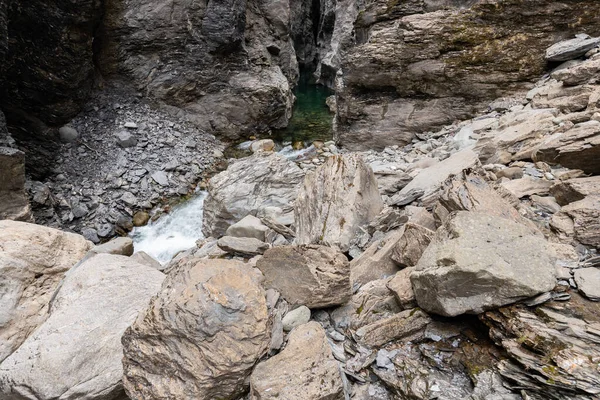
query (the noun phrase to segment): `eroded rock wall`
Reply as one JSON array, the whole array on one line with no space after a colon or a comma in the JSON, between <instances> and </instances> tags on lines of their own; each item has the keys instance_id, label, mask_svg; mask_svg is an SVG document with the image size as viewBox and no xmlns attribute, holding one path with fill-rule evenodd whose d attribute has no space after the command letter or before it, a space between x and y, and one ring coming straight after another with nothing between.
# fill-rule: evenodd
<instances>
[{"instance_id":1,"label":"eroded rock wall","mask_svg":"<svg viewBox=\"0 0 600 400\"><path fill-rule=\"evenodd\" d=\"M409 143L415 132L425 132L469 116L493 99L514 94L532 87L532 81L544 73L548 66L543 56L546 48L556 41L580 32L597 35L600 29L600 4L593 1L565 1L557 2L544 0L520 1L502 0L464 1L411 1L395 2L371 1L357 7L350 4L345 13L337 18L332 45L337 44L340 50L327 56L322 64L339 71L336 83L337 99L337 140L349 149L383 148L388 145Z\"/></svg>"}]
</instances>

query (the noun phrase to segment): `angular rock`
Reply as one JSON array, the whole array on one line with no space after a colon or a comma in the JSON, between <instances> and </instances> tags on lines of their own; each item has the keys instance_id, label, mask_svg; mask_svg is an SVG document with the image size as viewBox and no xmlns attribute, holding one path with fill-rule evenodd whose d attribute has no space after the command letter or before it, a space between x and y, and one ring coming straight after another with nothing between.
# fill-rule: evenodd
<instances>
[{"instance_id":1,"label":"angular rock","mask_svg":"<svg viewBox=\"0 0 600 400\"><path fill-rule=\"evenodd\" d=\"M265 252L263 257L257 262L256 266L265 276L264 287L277 290L287 302L293 305L305 305L310 308L321 308L344 304L350 299L352 294L350 282L350 267L346 256L337 249L316 245L308 245L304 246L285 246L275 247Z\"/></svg>"},{"instance_id":2,"label":"angular rock","mask_svg":"<svg viewBox=\"0 0 600 400\"><path fill-rule=\"evenodd\" d=\"M591 300L600 301L600 269L596 268L583 268L575 270L574 278L577 285L578 290Z\"/></svg>"},{"instance_id":3,"label":"angular rock","mask_svg":"<svg viewBox=\"0 0 600 400\"><path fill-rule=\"evenodd\" d=\"M185 264L181 264L169 273L160 291L125 333L122 340L124 351L123 366L124 370L123 381L126 392L131 399L198 398L234 398L242 394L247 387L245 383L258 359L267 352L270 340L270 329L264 290L259 286L259 275L243 263L231 260L201 260L189 259Z\"/></svg>"},{"instance_id":4,"label":"angular rock","mask_svg":"<svg viewBox=\"0 0 600 400\"><path fill-rule=\"evenodd\" d=\"M575 239L582 244L598 247L600 246L600 196L592 196L590 195L582 200L570 203L562 208L561 212L554 215L559 218L566 215L572 221L570 225Z\"/></svg>"},{"instance_id":5,"label":"angular rock","mask_svg":"<svg viewBox=\"0 0 600 400\"><path fill-rule=\"evenodd\" d=\"M466 313L479 313L488 309L512 303L553 289L556 283L554 262L547 243L541 235L533 229L510 220L481 213L460 211L455 214L437 231L433 241L424 253L411 277L413 288L417 302L423 310L446 316L454 316Z\"/></svg>"},{"instance_id":6,"label":"angular rock","mask_svg":"<svg viewBox=\"0 0 600 400\"><path fill-rule=\"evenodd\" d=\"M123 393L121 378L123 374L121 337L126 328L134 321L139 311L145 307L150 299L160 288L164 275L158 271L121 256L102 254L87 260L69 273L54 300L50 314L42 325L13 353L0 364L0 393L9 398L31 398L30 393L36 393L34 398L42 400L75 398L85 400L115 398Z\"/></svg>"},{"instance_id":7,"label":"angular rock","mask_svg":"<svg viewBox=\"0 0 600 400\"><path fill-rule=\"evenodd\" d=\"M597 360L600 355L598 344L598 333L600 304L583 299L574 292L569 302L554 302L533 309L516 305L486 312L479 317L490 329L490 337L507 352L508 357L497 363L496 368L520 393L525 393L532 398L557 400L568 399L592 399L600 396L600 374L597 369Z\"/></svg>"},{"instance_id":8,"label":"angular rock","mask_svg":"<svg viewBox=\"0 0 600 400\"><path fill-rule=\"evenodd\" d=\"M402 311L392 291L388 290L388 285L392 278L388 278L370 282L359 288L358 292L352 296L352 299L345 305L338 307L331 311L331 318L335 328L340 331L344 331L348 329L357 329L364 325L372 323Z\"/></svg>"},{"instance_id":9,"label":"angular rock","mask_svg":"<svg viewBox=\"0 0 600 400\"><path fill-rule=\"evenodd\" d=\"M128 130L121 130L115 134L115 137L118 145L123 148L128 148L136 146L137 142L137 138Z\"/></svg>"},{"instance_id":10,"label":"angular rock","mask_svg":"<svg viewBox=\"0 0 600 400\"><path fill-rule=\"evenodd\" d=\"M305 306L301 306L297 308L286 313L282 320L282 327L285 332L288 332L297 327L309 322L311 315L310 309Z\"/></svg>"},{"instance_id":11,"label":"angular rock","mask_svg":"<svg viewBox=\"0 0 600 400\"><path fill-rule=\"evenodd\" d=\"M417 309L403 311L390 317L386 318L369 325L364 326L357 330L355 334L358 342L372 348L379 347L394 340L409 341L417 339L422 336L427 325L431 322L431 319L424 311Z\"/></svg>"},{"instance_id":12,"label":"angular rock","mask_svg":"<svg viewBox=\"0 0 600 400\"><path fill-rule=\"evenodd\" d=\"M104 253L117 255L132 256L134 249L133 244L133 240L128 237L117 237L101 245L95 247L90 251L96 254L100 254Z\"/></svg>"},{"instance_id":13,"label":"angular rock","mask_svg":"<svg viewBox=\"0 0 600 400\"><path fill-rule=\"evenodd\" d=\"M340 400L344 398L343 384L338 363L334 358L324 330L318 322L310 322L295 329L290 335L289 342L281 353L257 365L250 378L250 398L254 400L263 399L283 399Z\"/></svg>"},{"instance_id":14,"label":"angular rock","mask_svg":"<svg viewBox=\"0 0 600 400\"><path fill-rule=\"evenodd\" d=\"M562 61L566 61L574 59L584 55L586 53L591 49L598 46L600 43L600 38L593 38L581 33L576 38L559 42L546 49L545 57L547 61L555 62Z\"/></svg>"},{"instance_id":15,"label":"angular rock","mask_svg":"<svg viewBox=\"0 0 600 400\"><path fill-rule=\"evenodd\" d=\"M544 161L552 165L559 164L565 167L575 169L580 169L587 173L596 174L600 174L600 122L596 121L588 121L577 125L563 133L555 134L544 140L533 155L533 161Z\"/></svg>"},{"instance_id":16,"label":"angular rock","mask_svg":"<svg viewBox=\"0 0 600 400\"><path fill-rule=\"evenodd\" d=\"M170 185L169 184L168 175L163 171L157 171L151 174L151 176L154 181L161 186L165 187Z\"/></svg>"},{"instance_id":17,"label":"angular rock","mask_svg":"<svg viewBox=\"0 0 600 400\"><path fill-rule=\"evenodd\" d=\"M348 250L350 242L358 231L361 225L366 225L379 214L383 207L383 202L379 193L376 180L372 171L364 162L359 154L329 157L326 162L315 171L307 175L302 188L298 194L295 204L296 232L296 243L301 244L308 244L315 243L338 247L344 252Z\"/></svg>"},{"instance_id":18,"label":"angular rock","mask_svg":"<svg viewBox=\"0 0 600 400\"><path fill-rule=\"evenodd\" d=\"M304 177L304 172L294 163L277 154L258 153L250 157L239 160L229 166L227 170L216 175L211 178L208 185L208 196L204 204L204 210L203 231L206 236L218 237L223 235L227 228L248 215L259 215L264 210L270 207L277 207L281 209L284 216L293 216L292 202L296 199L298 190Z\"/></svg>"},{"instance_id":19,"label":"angular rock","mask_svg":"<svg viewBox=\"0 0 600 400\"><path fill-rule=\"evenodd\" d=\"M550 76L558 81L562 81L564 85L572 86L577 85L584 84L596 75L600 70L600 58L594 58L596 59L589 60L577 65L559 70L552 73Z\"/></svg>"},{"instance_id":20,"label":"angular rock","mask_svg":"<svg viewBox=\"0 0 600 400\"><path fill-rule=\"evenodd\" d=\"M224 236L217 241L217 245L223 250L232 254L251 257L262 254L269 249L270 245L259 240L254 238L249 238L243 237L241 238L229 236Z\"/></svg>"},{"instance_id":21,"label":"angular rock","mask_svg":"<svg viewBox=\"0 0 600 400\"><path fill-rule=\"evenodd\" d=\"M558 183L551 187L550 192L561 206L564 206L572 202L582 200L589 195L600 194L600 176L592 176L590 177L569 179Z\"/></svg>"},{"instance_id":22,"label":"angular rock","mask_svg":"<svg viewBox=\"0 0 600 400\"><path fill-rule=\"evenodd\" d=\"M412 267L416 265L430 242L434 234L434 232L422 226L411 223L404 224L404 234L402 235L393 249L391 259L401 267Z\"/></svg>"},{"instance_id":23,"label":"angular rock","mask_svg":"<svg viewBox=\"0 0 600 400\"><path fill-rule=\"evenodd\" d=\"M411 275L415 269L414 267L409 267L403 269L395 274L389 281L387 284L387 288L394 294L399 305L404 309L416 307L416 301L410 278Z\"/></svg>"},{"instance_id":24,"label":"angular rock","mask_svg":"<svg viewBox=\"0 0 600 400\"><path fill-rule=\"evenodd\" d=\"M145 265L156 269L162 271L165 267L158 261L147 253L143 251L138 251L131 256L131 260L136 261L137 263Z\"/></svg>"},{"instance_id":25,"label":"angular rock","mask_svg":"<svg viewBox=\"0 0 600 400\"><path fill-rule=\"evenodd\" d=\"M2 220L0 226L0 362L13 352L48 317L48 304L65 273L85 256L92 245L82 236L32 224Z\"/></svg>"},{"instance_id":26,"label":"angular rock","mask_svg":"<svg viewBox=\"0 0 600 400\"><path fill-rule=\"evenodd\" d=\"M267 242L266 235L269 229L266 225L264 225L260 219L252 215L248 215L239 221L232 225L226 230L225 235L229 236L245 238L254 238L263 242Z\"/></svg>"},{"instance_id":27,"label":"angular rock","mask_svg":"<svg viewBox=\"0 0 600 400\"><path fill-rule=\"evenodd\" d=\"M525 177L520 179L515 179L501 184L503 187L513 194L518 198L522 198L527 196L536 195L543 195L549 193L549 189L553 184L552 182L544 179L540 179L531 177Z\"/></svg>"},{"instance_id":28,"label":"angular rock","mask_svg":"<svg viewBox=\"0 0 600 400\"><path fill-rule=\"evenodd\" d=\"M390 204L399 205L406 205L418 199L425 206L432 205L437 199L439 189L443 183L451 176L459 174L464 170L473 167L478 164L478 155L472 150L468 148L458 152L441 162L423 170L406 186L398 193L391 198Z\"/></svg>"},{"instance_id":29,"label":"angular rock","mask_svg":"<svg viewBox=\"0 0 600 400\"><path fill-rule=\"evenodd\" d=\"M0 178L0 219L7 219L30 222L32 219L29 200L25 191L25 154L17 149L0 146Z\"/></svg>"},{"instance_id":30,"label":"angular rock","mask_svg":"<svg viewBox=\"0 0 600 400\"><path fill-rule=\"evenodd\" d=\"M352 260L350 264L350 277L353 288L368 283L368 282L384 278L394 275L400 268L399 264L393 259L395 249L401 239L405 233L405 226L389 233L381 239L373 242L360 256Z\"/></svg>"}]
</instances>

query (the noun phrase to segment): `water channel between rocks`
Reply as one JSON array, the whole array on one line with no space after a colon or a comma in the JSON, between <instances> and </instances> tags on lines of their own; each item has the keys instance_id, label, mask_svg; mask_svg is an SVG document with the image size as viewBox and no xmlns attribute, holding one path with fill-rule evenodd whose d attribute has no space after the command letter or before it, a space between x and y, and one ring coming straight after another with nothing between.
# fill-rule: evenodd
<instances>
[{"instance_id":1,"label":"water channel between rocks","mask_svg":"<svg viewBox=\"0 0 600 400\"><path fill-rule=\"evenodd\" d=\"M328 87L312 84L310 74L302 73L297 87L295 91L296 101L294 105L293 115L287 128L275 131L269 136L264 136L274 140L277 144L278 152L289 159L296 160L311 153L311 143L316 140L327 141L332 139L332 116L326 104L326 98L332 94ZM130 235L134 242L135 252L144 251L162 263L167 263L179 252L194 247L197 240L205 238L202 233L203 206L207 193L200 190L189 200L176 206L167 214L145 226L135 228ZM306 148L292 148L291 143L301 143ZM251 142L241 145L242 150Z\"/></svg>"}]
</instances>

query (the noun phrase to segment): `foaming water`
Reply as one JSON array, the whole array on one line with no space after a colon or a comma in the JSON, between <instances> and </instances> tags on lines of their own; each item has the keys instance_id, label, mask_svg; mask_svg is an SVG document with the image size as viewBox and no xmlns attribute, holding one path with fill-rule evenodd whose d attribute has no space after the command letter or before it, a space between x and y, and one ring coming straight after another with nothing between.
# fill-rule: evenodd
<instances>
[{"instance_id":1,"label":"foaming water","mask_svg":"<svg viewBox=\"0 0 600 400\"><path fill-rule=\"evenodd\" d=\"M143 251L152 256L162 263L167 263L179 252L194 247L197 240L204 238L202 231L203 209L203 204L207 194L206 192L199 192L191 199L173 208L170 213L161 217L156 221L145 226L136 228L132 231L131 236L134 242L134 252Z\"/></svg>"}]
</instances>

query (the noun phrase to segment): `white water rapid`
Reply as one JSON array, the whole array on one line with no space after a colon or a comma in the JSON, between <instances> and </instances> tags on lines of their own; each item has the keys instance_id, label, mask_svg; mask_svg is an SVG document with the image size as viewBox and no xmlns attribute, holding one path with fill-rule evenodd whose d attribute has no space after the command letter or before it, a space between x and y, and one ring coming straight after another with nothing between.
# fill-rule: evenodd
<instances>
[{"instance_id":1,"label":"white water rapid","mask_svg":"<svg viewBox=\"0 0 600 400\"><path fill-rule=\"evenodd\" d=\"M161 217L156 221L142 227L136 228L132 231L131 236L134 242L134 252L143 251L152 256L163 264L168 262L179 252L194 247L197 240L204 238L202 233L203 205L207 192L198 192L192 199L173 208L171 212Z\"/></svg>"}]
</instances>

